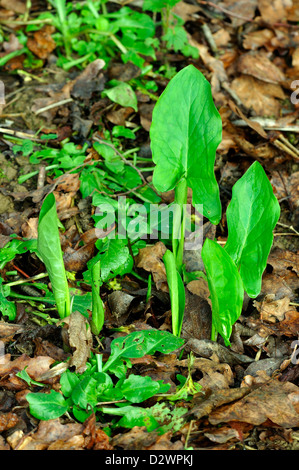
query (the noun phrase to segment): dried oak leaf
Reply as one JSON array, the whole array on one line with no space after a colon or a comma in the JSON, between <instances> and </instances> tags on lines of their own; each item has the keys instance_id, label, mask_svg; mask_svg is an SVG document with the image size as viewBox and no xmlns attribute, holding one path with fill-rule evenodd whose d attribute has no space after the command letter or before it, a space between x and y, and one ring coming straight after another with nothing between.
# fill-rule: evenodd
<instances>
[{"instance_id":1,"label":"dried oak leaf","mask_svg":"<svg viewBox=\"0 0 299 470\"><path fill-rule=\"evenodd\" d=\"M166 274L165 266L162 259L166 251L165 245L161 242L157 242L156 244L140 249L138 254L136 258L136 267L141 268L152 273L155 284L157 289L168 293L168 288Z\"/></svg>"},{"instance_id":2,"label":"dried oak leaf","mask_svg":"<svg viewBox=\"0 0 299 470\"><path fill-rule=\"evenodd\" d=\"M287 382L279 382L276 378L268 382L263 384L248 394L243 398L231 404L223 406L212 412L209 416L210 423L216 425L220 423L231 421L240 421L256 425L260 425L269 420L282 427L290 428L299 426L299 388L294 384Z\"/></svg>"},{"instance_id":3,"label":"dried oak leaf","mask_svg":"<svg viewBox=\"0 0 299 470\"><path fill-rule=\"evenodd\" d=\"M211 394L204 397L196 397L192 400L194 405L191 409L187 414L194 416L199 419L205 416L209 416L214 409L228 403L234 402L241 399L250 393L250 388L243 387L245 388L225 389L218 389L214 390Z\"/></svg>"},{"instance_id":4,"label":"dried oak leaf","mask_svg":"<svg viewBox=\"0 0 299 470\"><path fill-rule=\"evenodd\" d=\"M231 88L237 95L243 104L247 109L251 109L259 116L278 116L280 112L280 106L279 99L284 99L285 95L280 85L271 83L267 83L248 75L243 75L234 79L231 84Z\"/></svg>"},{"instance_id":5,"label":"dried oak leaf","mask_svg":"<svg viewBox=\"0 0 299 470\"><path fill-rule=\"evenodd\" d=\"M274 84L278 84L284 81L285 77L282 71L274 64L269 59L266 53L258 52L253 53L246 53L239 57L237 67L238 71L242 74L252 76L264 82Z\"/></svg>"}]
</instances>

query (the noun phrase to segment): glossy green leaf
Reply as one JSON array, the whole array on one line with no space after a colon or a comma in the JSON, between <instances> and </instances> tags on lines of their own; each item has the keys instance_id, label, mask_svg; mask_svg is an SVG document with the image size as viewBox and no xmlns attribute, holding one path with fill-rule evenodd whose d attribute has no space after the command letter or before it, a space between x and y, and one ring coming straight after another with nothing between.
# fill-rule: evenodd
<instances>
[{"instance_id":1,"label":"glossy green leaf","mask_svg":"<svg viewBox=\"0 0 299 470\"><path fill-rule=\"evenodd\" d=\"M236 266L231 258L222 247L212 240L206 238L202 250L202 259L205 267L212 305L212 323L213 327L224 339L226 345L228 345L233 325L240 316L242 309L244 293L242 281Z\"/></svg>"},{"instance_id":2,"label":"glossy green leaf","mask_svg":"<svg viewBox=\"0 0 299 470\"><path fill-rule=\"evenodd\" d=\"M124 107L132 107L136 112L138 108L137 105L137 99L136 95L134 91L130 85L124 82L117 82L116 86L113 87L104 91L103 94L107 95L110 100Z\"/></svg>"},{"instance_id":3,"label":"glossy green leaf","mask_svg":"<svg viewBox=\"0 0 299 470\"><path fill-rule=\"evenodd\" d=\"M167 331L151 330L144 330L140 331L134 332L124 337L114 339L111 343L111 355L103 367L103 371L113 371L115 374L115 367L120 367L120 360L125 359L142 357L157 352L165 354L169 353L179 348L184 344L184 340L177 337Z\"/></svg>"},{"instance_id":4,"label":"glossy green leaf","mask_svg":"<svg viewBox=\"0 0 299 470\"><path fill-rule=\"evenodd\" d=\"M160 385L155 381L148 376L139 376L132 374L122 383L121 390L125 398L129 401L133 403L140 403L146 400L156 394L160 389Z\"/></svg>"},{"instance_id":5,"label":"glossy green leaf","mask_svg":"<svg viewBox=\"0 0 299 470\"><path fill-rule=\"evenodd\" d=\"M69 408L68 403L60 393L53 390L51 390L49 394L47 393L28 393L26 396L26 400L29 402L30 412L35 418L42 420L48 420L55 419L63 415Z\"/></svg>"},{"instance_id":6,"label":"glossy green leaf","mask_svg":"<svg viewBox=\"0 0 299 470\"><path fill-rule=\"evenodd\" d=\"M58 219L56 209L56 204L54 195L51 192L44 200L40 213L38 227L38 237L37 244L38 254L44 263L50 279L56 303L58 313L62 319L70 314L70 299L67 280L64 265L62 252L60 242L58 226Z\"/></svg>"},{"instance_id":7,"label":"glossy green leaf","mask_svg":"<svg viewBox=\"0 0 299 470\"><path fill-rule=\"evenodd\" d=\"M270 183L262 166L256 160L237 183L233 186L232 193L232 198L227 210L228 239L225 248L226 252L230 255L239 269L245 290L250 297L256 297L260 292L263 272L266 267L268 257L273 241L273 230L279 218L280 212L279 204L274 194Z\"/></svg>"},{"instance_id":8,"label":"glossy green leaf","mask_svg":"<svg viewBox=\"0 0 299 470\"><path fill-rule=\"evenodd\" d=\"M193 65L189 65L178 73L169 83L156 104L154 109L150 131L151 145L153 160L156 165L153 176L153 183L156 189L162 192L174 189L181 179L185 178L189 187L193 189L193 204L203 204L203 213L212 223L217 224L221 217L221 206L218 186L214 172L214 166L216 150L222 138L222 125L221 118L213 102L210 84L201 73Z\"/></svg>"}]
</instances>

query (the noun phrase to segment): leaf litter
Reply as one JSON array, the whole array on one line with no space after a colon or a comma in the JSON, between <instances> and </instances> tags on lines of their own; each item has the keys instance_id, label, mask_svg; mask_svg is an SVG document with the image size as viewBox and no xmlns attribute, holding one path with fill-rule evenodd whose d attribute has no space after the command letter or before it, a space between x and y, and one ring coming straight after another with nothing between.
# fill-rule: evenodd
<instances>
[{"instance_id":1,"label":"leaf litter","mask_svg":"<svg viewBox=\"0 0 299 470\"><path fill-rule=\"evenodd\" d=\"M149 84L143 80L137 64L114 59L108 64L98 57L78 68L58 67L54 27L47 25L26 32L28 52L22 54L21 36L13 24L1 45L0 60L12 52L14 56L4 63L1 75L9 98L1 112L1 134L0 235L6 248L13 233L17 240L37 239L37 223L42 200L50 192L54 192L58 215L66 230L60 234L70 287L78 289L75 299L82 309L63 320L64 327L52 316L51 287L48 278L34 279L45 271L34 250L12 250L9 262L0 271L5 283L22 281L13 288L21 298L16 303L16 317L10 322L5 315L0 323L0 338L7 352L0 366L0 450L141 449L145 450L220 449L298 449L299 407L299 376L296 355L299 326L298 297L298 158L298 103L291 103L292 81L298 78L298 13L295 2L271 1L230 2L226 0L220 4L211 2L177 3L173 12L183 19L189 42L200 54L199 58L188 57L169 47L166 66L159 50L155 58L146 55L146 64L170 72L167 77L161 72L148 75ZM230 347L210 341L211 311L208 288L205 279L189 280L186 289L187 304L182 331L186 344L182 358L180 347L176 353L151 352L114 361L114 371L121 375L122 366L131 364L132 374L169 384L172 394L177 388L181 374L186 380L193 352L192 380L203 388L183 403L168 402L156 429L139 424L108 429L112 414L107 413L102 423L93 413L76 422L68 415L43 422L30 414L26 395L33 392L61 392L61 376L68 370L88 374L90 353L102 352L105 364L111 357L113 339L121 342L124 334L136 331L171 331L170 308L166 275L162 260L166 247L163 242L127 248L134 257L135 276L124 270L107 280L101 292L106 311L105 328L98 338L86 328L91 315L90 284L82 275L94 255L98 237L94 235L94 194L125 194L145 197L152 180L151 169L144 172L144 182L136 176L131 185L122 186L121 180L107 181L100 166L96 172L94 162L110 163L114 177L123 166L116 151L97 153L91 137L100 128L101 139L115 133L114 148L122 153L138 147L135 159L148 155L150 126L155 102L170 78L172 69L178 71L192 62L210 81L214 100L222 118L223 138L218 150L215 166L224 210L230 201L232 186L255 160L262 162L282 211L274 236L274 242L263 277L262 290L256 300L245 299L242 315L234 326ZM0 14L6 21L5 26L27 12L23 2L2 2ZM221 243L227 240L227 221L224 215L220 227L211 237ZM74 147L59 155L60 143L74 135ZM150 398L141 406L148 411L159 404L158 398ZM40 14L40 6L34 2L28 16ZM25 297L45 296L49 299L40 304ZM58 168L43 178L42 166ZM37 147L27 150L22 146L25 138ZM170 192L160 195L163 201L174 200ZM144 168L152 166L150 158L143 161ZM119 304L122 294L124 307L118 311ZM106 83L116 79L115 89ZM22 177L32 172L36 175L27 179ZM80 286L74 281L81 276ZM151 419L158 417L147 411Z\"/></svg>"}]
</instances>

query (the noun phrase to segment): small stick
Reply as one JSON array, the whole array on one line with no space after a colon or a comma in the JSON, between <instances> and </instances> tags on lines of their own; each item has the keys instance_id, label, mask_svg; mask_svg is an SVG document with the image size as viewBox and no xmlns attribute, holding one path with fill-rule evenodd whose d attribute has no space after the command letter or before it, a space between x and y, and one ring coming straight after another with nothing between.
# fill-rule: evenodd
<instances>
[{"instance_id":1,"label":"small stick","mask_svg":"<svg viewBox=\"0 0 299 470\"><path fill-rule=\"evenodd\" d=\"M49 110L53 109L53 108L62 106L73 101L73 99L71 98L67 98L69 99L62 100L51 104L45 107L38 109L40 110L35 111L35 114L38 115Z\"/></svg>"}]
</instances>

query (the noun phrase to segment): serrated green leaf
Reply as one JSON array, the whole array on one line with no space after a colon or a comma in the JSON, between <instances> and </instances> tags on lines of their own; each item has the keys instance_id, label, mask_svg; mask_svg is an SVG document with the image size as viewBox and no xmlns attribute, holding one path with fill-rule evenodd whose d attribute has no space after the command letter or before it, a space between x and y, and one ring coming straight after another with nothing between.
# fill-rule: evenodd
<instances>
[{"instance_id":1,"label":"serrated green leaf","mask_svg":"<svg viewBox=\"0 0 299 470\"><path fill-rule=\"evenodd\" d=\"M150 133L153 160L156 165L153 176L153 184L157 190L163 192L173 189L183 177L187 180L187 184L193 191L193 204L203 204L203 213L212 223L217 224L221 217L221 206L218 186L214 172L214 166L216 150L221 140L222 134L222 125L221 118L213 102L210 84L201 73L192 65L181 70L170 82L160 97L154 108Z\"/></svg>"},{"instance_id":2,"label":"serrated green leaf","mask_svg":"<svg viewBox=\"0 0 299 470\"><path fill-rule=\"evenodd\" d=\"M233 187L232 192L232 198L227 210L227 214L228 237L225 247L226 252L230 255L239 269L245 290L250 297L256 297L260 292L263 272L266 267L268 257L273 241L273 230L279 218L280 212L279 204L274 194L270 183L262 166L256 161L237 182Z\"/></svg>"},{"instance_id":3,"label":"serrated green leaf","mask_svg":"<svg viewBox=\"0 0 299 470\"><path fill-rule=\"evenodd\" d=\"M134 332L122 338L116 338L111 343L111 354L108 360L103 367L103 371L110 370L115 364L119 364L121 358L125 359L142 357L148 354L153 354L156 352L160 352L166 354L176 350L184 344L184 340L177 337L166 331L152 330L144 330L140 331Z\"/></svg>"},{"instance_id":4,"label":"serrated green leaf","mask_svg":"<svg viewBox=\"0 0 299 470\"><path fill-rule=\"evenodd\" d=\"M241 314L244 295L242 280L236 266L231 258L224 249L213 240L206 239L202 249L202 258L207 275L208 286L211 294L212 310L212 323L214 328L224 339L226 345L229 345L229 339L232 331L232 327Z\"/></svg>"}]
</instances>

